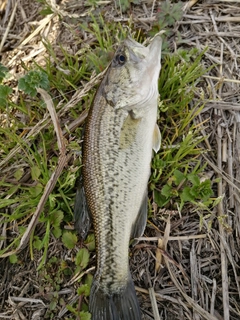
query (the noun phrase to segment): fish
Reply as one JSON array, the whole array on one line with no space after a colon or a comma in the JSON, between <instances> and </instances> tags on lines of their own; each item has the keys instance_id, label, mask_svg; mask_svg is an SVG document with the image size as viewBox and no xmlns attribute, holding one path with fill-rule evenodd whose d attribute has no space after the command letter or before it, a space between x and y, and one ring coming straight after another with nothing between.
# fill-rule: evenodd
<instances>
[{"instance_id":1,"label":"fish","mask_svg":"<svg viewBox=\"0 0 240 320\"><path fill-rule=\"evenodd\" d=\"M92 320L141 320L141 311L129 267L129 244L131 239L140 237L143 233L147 222L148 204L147 186L150 174L153 151L158 152L161 142L161 136L157 121L158 99L159 99L158 80L161 67L161 50L162 38L157 34L148 46L144 46L133 39L128 37L119 45L100 85L90 108L85 127L83 146L83 155L82 178L76 199L74 212L75 220L75 226L81 236L85 239L92 222L94 229L96 245L97 265L90 292L89 309L92 315Z\"/></svg>"}]
</instances>

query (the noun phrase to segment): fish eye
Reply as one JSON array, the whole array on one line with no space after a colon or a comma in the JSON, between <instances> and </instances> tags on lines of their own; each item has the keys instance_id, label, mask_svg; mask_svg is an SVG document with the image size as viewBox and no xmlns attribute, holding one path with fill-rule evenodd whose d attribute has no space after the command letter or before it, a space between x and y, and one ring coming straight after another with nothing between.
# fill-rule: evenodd
<instances>
[{"instance_id":1,"label":"fish eye","mask_svg":"<svg viewBox=\"0 0 240 320\"><path fill-rule=\"evenodd\" d=\"M115 59L117 63L121 65L125 64L126 60L126 56L123 54L119 54L117 55L116 55Z\"/></svg>"}]
</instances>

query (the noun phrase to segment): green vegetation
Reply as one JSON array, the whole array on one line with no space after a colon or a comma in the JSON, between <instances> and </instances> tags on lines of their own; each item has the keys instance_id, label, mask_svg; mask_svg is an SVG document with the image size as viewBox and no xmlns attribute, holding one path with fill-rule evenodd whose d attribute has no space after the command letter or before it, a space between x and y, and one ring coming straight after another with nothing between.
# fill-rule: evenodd
<instances>
[{"instance_id":1,"label":"green vegetation","mask_svg":"<svg viewBox=\"0 0 240 320\"><path fill-rule=\"evenodd\" d=\"M204 168L201 164L200 156L203 151L199 146L200 142L205 138L200 135L198 126L195 126L193 120L201 110L204 105L198 105L191 109L189 107L201 75L206 72L202 67L200 63L203 53L199 54L195 48L188 52L180 50L174 55L168 55L163 63L161 75L159 81L159 89L161 97L159 125L163 134L164 148L153 158L152 168L153 168L150 187L154 192L154 197L157 204L162 207L174 202L179 204L180 210L182 209L185 203L190 202L203 207L204 204L206 209L215 200L211 198L213 193L211 187L211 183L209 179L201 181L199 177Z\"/></svg>"},{"instance_id":2,"label":"green vegetation","mask_svg":"<svg viewBox=\"0 0 240 320\"><path fill-rule=\"evenodd\" d=\"M104 21L100 14L97 18L92 15L89 22L80 26L93 38L91 45L82 47L76 56L71 54L61 47L62 57L60 62L50 43L44 43L48 53L44 67L35 64L18 82L20 92L17 103L13 98L14 91L7 79L8 70L0 64L0 111L6 118L0 128L0 193L1 201L0 206L1 224L7 224L8 235L0 239L5 245L1 247L0 255L9 255L10 263L18 263L18 255L14 251L20 243L28 224L38 205L47 184L58 163L59 152L52 122L38 131L38 124L48 120L46 108L36 90L39 86L51 94L56 109L66 117L63 107L71 98L76 89L88 82L93 71L98 73L105 69L111 59L117 42L126 37L128 31L120 25ZM200 179L204 168L200 156L203 151L199 144L203 139L198 127L194 123L194 119L203 106L201 102L193 107L189 107L201 77L205 72L200 63L202 54L195 49L190 51L180 50L173 54L169 53L164 56L159 83L159 90L161 97L159 108L160 113L158 121L163 141L161 151L153 157L152 170L149 186L159 207L179 207L181 211L189 202L202 213L202 220L211 206L217 205L216 199L211 198L213 193L210 179ZM81 272L89 266L90 252L95 249L94 236L90 234L81 248L77 248L79 240L75 231L64 229L72 223L75 192L75 182L82 163L73 151L80 151L79 143L82 127L71 133L75 137L67 140L66 145L69 153L72 153L72 160L61 174L41 213L38 224L33 231L29 243L31 259L38 253L41 257L38 270L44 282L50 286L49 293L53 297L49 312L49 319L55 319L54 311L56 304L61 303L59 292L65 278ZM172 25L181 15L180 4L169 5L168 0L159 12L158 21L151 32L155 33L161 29ZM74 252L74 266L56 257L47 258L51 239L59 239L66 248ZM73 121L89 106L93 98L96 89L94 85L82 99L68 110L68 121ZM90 319L86 304L82 303L80 310L75 303L66 307L73 315L73 319L80 316L82 320ZM88 273L80 278L79 296L88 297L91 283L91 275ZM142 42L146 36L141 30L132 30L133 36ZM120 0L121 8L125 12L134 1ZM88 5L96 5L97 1L88 0ZM43 14L51 13L45 10Z\"/></svg>"},{"instance_id":3,"label":"green vegetation","mask_svg":"<svg viewBox=\"0 0 240 320\"><path fill-rule=\"evenodd\" d=\"M11 88L8 86L1 84L4 79L7 75L8 71L8 69L1 64L0 65L0 110L3 109L3 111L6 107L8 103L8 98L9 96L12 92L12 88Z\"/></svg>"},{"instance_id":4,"label":"green vegetation","mask_svg":"<svg viewBox=\"0 0 240 320\"><path fill-rule=\"evenodd\" d=\"M55 319L56 315L55 311L57 305L65 306L65 302L63 297L61 295L61 291L62 287L65 283L69 281L70 277L77 272L74 270L82 271L87 265L89 257L88 249L80 249L76 256L74 264L69 263L54 256L49 259L43 268L39 272L39 277L41 281L40 293L44 293L51 302L46 315L47 319ZM79 311L77 304L70 305L66 305L66 309L72 313L73 317L67 319L76 319L76 316L80 316L80 318L86 320L90 320L90 314L87 309L87 305L84 303L82 303L82 307ZM92 275L88 273L85 275L82 274L81 280L82 284L77 291L78 295L81 296L88 297L90 293L90 289L92 281ZM85 266L82 266L84 262Z\"/></svg>"},{"instance_id":5,"label":"green vegetation","mask_svg":"<svg viewBox=\"0 0 240 320\"><path fill-rule=\"evenodd\" d=\"M37 95L37 91L36 88L42 88L46 90L49 90L49 83L47 74L43 72L39 71L34 71L32 70L27 73L25 77L22 77L19 81L18 85L19 89L23 91L27 94L28 94L32 97L36 96Z\"/></svg>"}]
</instances>

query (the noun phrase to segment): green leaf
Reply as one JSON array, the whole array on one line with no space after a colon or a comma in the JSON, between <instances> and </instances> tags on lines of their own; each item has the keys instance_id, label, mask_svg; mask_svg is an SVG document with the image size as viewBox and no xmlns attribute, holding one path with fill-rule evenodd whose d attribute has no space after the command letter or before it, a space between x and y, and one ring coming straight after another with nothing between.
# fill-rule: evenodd
<instances>
[{"instance_id":1,"label":"green leaf","mask_svg":"<svg viewBox=\"0 0 240 320\"><path fill-rule=\"evenodd\" d=\"M212 180L208 179L204 181L200 184L199 189L199 197L203 200L201 201L206 201L207 199L213 195L213 191L211 185L211 181Z\"/></svg>"},{"instance_id":2,"label":"green leaf","mask_svg":"<svg viewBox=\"0 0 240 320\"><path fill-rule=\"evenodd\" d=\"M61 237L62 233L62 229L59 227L54 227L54 230L53 228L52 232L55 238L57 238L57 239Z\"/></svg>"},{"instance_id":3,"label":"green leaf","mask_svg":"<svg viewBox=\"0 0 240 320\"><path fill-rule=\"evenodd\" d=\"M130 5L130 0L120 0L118 3L120 8L122 11L123 12L127 11L129 9Z\"/></svg>"},{"instance_id":4,"label":"green leaf","mask_svg":"<svg viewBox=\"0 0 240 320\"><path fill-rule=\"evenodd\" d=\"M80 311L80 313L77 309L70 305L66 305L66 309L68 310L76 316L74 318L75 320L77 315L79 319L84 320L91 320L91 314L89 312L85 311Z\"/></svg>"},{"instance_id":5,"label":"green leaf","mask_svg":"<svg viewBox=\"0 0 240 320\"><path fill-rule=\"evenodd\" d=\"M88 250L85 248L83 248L79 250L76 256L75 262L76 266L80 266L83 269L87 266L89 262L89 258L90 256Z\"/></svg>"},{"instance_id":6,"label":"green leaf","mask_svg":"<svg viewBox=\"0 0 240 320\"><path fill-rule=\"evenodd\" d=\"M91 314L89 312L81 311L80 314L80 319L83 320L91 320Z\"/></svg>"},{"instance_id":7,"label":"green leaf","mask_svg":"<svg viewBox=\"0 0 240 320\"><path fill-rule=\"evenodd\" d=\"M5 77L8 71L8 69L0 63L0 82L2 82L2 81Z\"/></svg>"},{"instance_id":8,"label":"green leaf","mask_svg":"<svg viewBox=\"0 0 240 320\"><path fill-rule=\"evenodd\" d=\"M13 186L9 189L7 190L7 194L11 195L16 192L19 188L19 185L14 185L16 186Z\"/></svg>"},{"instance_id":9,"label":"green leaf","mask_svg":"<svg viewBox=\"0 0 240 320\"><path fill-rule=\"evenodd\" d=\"M19 79L18 88L26 93L33 97L37 95L37 91L36 88L41 88L47 90L49 90L50 87L48 77L46 73L42 71L29 71L25 76Z\"/></svg>"},{"instance_id":10,"label":"green leaf","mask_svg":"<svg viewBox=\"0 0 240 320\"><path fill-rule=\"evenodd\" d=\"M187 178L194 186L199 186L200 184L200 180L198 176L199 175L193 174L189 174L188 173Z\"/></svg>"},{"instance_id":11,"label":"green leaf","mask_svg":"<svg viewBox=\"0 0 240 320\"><path fill-rule=\"evenodd\" d=\"M50 311L51 310L57 309L56 308L58 301L55 299L51 301L49 307Z\"/></svg>"},{"instance_id":12,"label":"green leaf","mask_svg":"<svg viewBox=\"0 0 240 320\"><path fill-rule=\"evenodd\" d=\"M185 203L186 202L190 202L194 200L194 198L191 191L191 188L187 186L187 188L186 186L180 194L180 196L181 200Z\"/></svg>"},{"instance_id":13,"label":"green leaf","mask_svg":"<svg viewBox=\"0 0 240 320\"><path fill-rule=\"evenodd\" d=\"M41 172L41 171L39 167L38 166L34 166L32 167L31 168L31 176L33 180L38 180L39 176L40 178Z\"/></svg>"},{"instance_id":14,"label":"green leaf","mask_svg":"<svg viewBox=\"0 0 240 320\"><path fill-rule=\"evenodd\" d=\"M5 85L0 85L0 107L1 107L5 108L7 104L7 97L12 93L12 89L9 87Z\"/></svg>"},{"instance_id":15,"label":"green leaf","mask_svg":"<svg viewBox=\"0 0 240 320\"><path fill-rule=\"evenodd\" d=\"M86 296L86 297L90 295L90 286L87 284L85 284L81 286L77 289L77 293L79 296L82 295Z\"/></svg>"},{"instance_id":16,"label":"green leaf","mask_svg":"<svg viewBox=\"0 0 240 320\"><path fill-rule=\"evenodd\" d=\"M42 192L43 191L43 187L42 184L38 183L37 185L31 188L29 188L29 192L33 198L37 198Z\"/></svg>"},{"instance_id":17,"label":"green leaf","mask_svg":"<svg viewBox=\"0 0 240 320\"><path fill-rule=\"evenodd\" d=\"M182 8L182 4L181 2L170 4L172 3L168 0L166 0L166 1L162 3L158 14L158 23L161 29L167 26L172 26L178 20L180 20L183 14Z\"/></svg>"},{"instance_id":18,"label":"green leaf","mask_svg":"<svg viewBox=\"0 0 240 320\"><path fill-rule=\"evenodd\" d=\"M40 11L40 14L44 16L48 15L53 13L53 12L50 7L48 7Z\"/></svg>"},{"instance_id":19,"label":"green leaf","mask_svg":"<svg viewBox=\"0 0 240 320\"><path fill-rule=\"evenodd\" d=\"M172 187L167 184L165 185L164 185L161 191L161 194L167 198L169 198L171 196L172 192Z\"/></svg>"},{"instance_id":20,"label":"green leaf","mask_svg":"<svg viewBox=\"0 0 240 320\"><path fill-rule=\"evenodd\" d=\"M14 174L14 178L18 181L22 178L24 172L23 168L20 168L16 170Z\"/></svg>"},{"instance_id":21,"label":"green leaf","mask_svg":"<svg viewBox=\"0 0 240 320\"><path fill-rule=\"evenodd\" d=\"M78 240L76 234L73 233L69 231L65 231L63 234L62 239L63 244L69 249L73 249L76 244Z\"/></svg>"},{"instance_id":22,"label":"green leaf","mask_svg":"<svg viewBox=\"0 0 240 320\"><path fill-rule=\"evenodd\" d=\"M66 305L66 309L71 312L71 313L76 314L76 309L74 308L72 308L74 307L70 305Z\"/></svg>"},{"instance_id":23,"label":"green leaf","mask_svg":"<svg viewBox=\"0 0 240 320\"><path fill-rule=\"evenodd\" d=\"M180 171L179 170L175 170L174 172L174 176L175 180L174 180L176 185L178 186L183 181L186 179L185 175Z\"/></svg>"},{"instance_id":24,"label":"green leaf","mask_svg":"<svg viewBox=\"0 0 240 320\"><path fill-rule=\"evenodd\" d=\"M34 239L33 243L33 247L37 249L37 250L41 250L43 247L43 242L40 240L38 236L35 236Z\"/></svg>"},{"instance_id":25,"label":"green leaf","mask_svg":"<svg viewBox=\"0 0 240 320\"><path fill-rule=\"evenodd\" d=\"M84 243L89 251L91 251L95 250L95 238L94 234L89 234L84 242Z\"/></svg>"},{"instance_id":26,"label":"green leaf","mask_svg":"<svg viewBox=\"0 0 240 320\"><path fill-rule=\"evenodd\" d=\"M55 227L59 227L59 226L63 220L64 216L63 212L60 210L56 210L54 211L50 214L50 218L51 224Z\"/></svg>"},{"instance_id":27,"label":"green leaf","mask_svg":"<svg viewBox=\"0 0 240 320\"><path fill-rule=\"evenodd\" d=\"M175 20L176 21L180 20L181 19L183 15L183 11L182 9L183 3L181 1L177 1L179 2L173 4L172 7L172 11L171 13Z\"/></svg>"},{"instance_id":28,"label":"green leaf","mask_svg":"<svg viewBox=\"0 0 240 320\"><path fill-rule=\"evenodd\" d=\"M91 287L93 279L93 275L89 273L88 273L85 278L85 282L84 280L85 284L86 284L90 287Z\"/></svg>"},{"instance_id":29,"label":"green leaf","mask_svg":"<svg viewBox=\"0 0 240 320\"><path fill-rule=\"evenodd\" d=\"M18 262L18 258L16 254L11 254L13 255L9 256L10 263L14 264Z\"/></svg>"},{"instance_id":30,"label":"green leaf","mask_svg":"<svg viewBox=\"0 0 240 320\"><path fill-rule=\"evenodd\" d=\"M199 192L199 186L192 186L190 190L190 192L194 199L200 198L199 197L200 193Z\"/></svg>"},{"instance_id":31,"label":"green leaf","mask_svg":"<svg viewBox=\"0 0 240 320\"><path fill-rule=\"evenodd\" d=\"M168 198L167 198L161 194L158 190L155 189L154 192L154 200L157 204L159 207L163 207L168 201Z\"/></svg>"}]
</instances>

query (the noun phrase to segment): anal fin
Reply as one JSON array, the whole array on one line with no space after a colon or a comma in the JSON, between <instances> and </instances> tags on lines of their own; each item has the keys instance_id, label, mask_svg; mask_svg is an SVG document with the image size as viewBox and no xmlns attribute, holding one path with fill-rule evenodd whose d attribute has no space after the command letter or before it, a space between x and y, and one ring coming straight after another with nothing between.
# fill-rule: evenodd
<instances>
[{"instance_id":1,"label":"anal fin","mask_svg":"<svg viewBox=\"0 0 240 320\"><path fill-rule=\"evenodd\" d=\"M142 236L143 233L145 229L147 220L148 210L148 197L147 192L146 192L143 198L141 206L137 217L132 227L131 235L131 239L137 238L141 236Z\"/></svg>"},{"instance_id":2,"label":"anal fin","mask_svg":"<svg viewBox=\"0 0 240 320\"><path fill-rule=\"evenodd\" d=\"M83 240L84 239L85 239L88 233L91 226L91 217L89 209L87 203L84 189L82 181L82 180L81 176L77 182L77 186L75 202L74 207L74 222L75 228Z\"/></svg>"}]
</instances>

